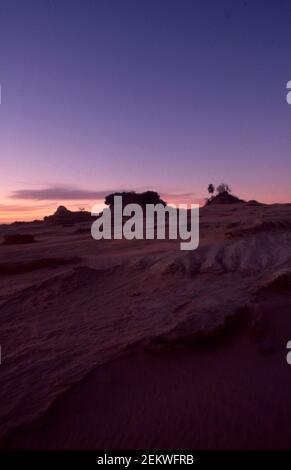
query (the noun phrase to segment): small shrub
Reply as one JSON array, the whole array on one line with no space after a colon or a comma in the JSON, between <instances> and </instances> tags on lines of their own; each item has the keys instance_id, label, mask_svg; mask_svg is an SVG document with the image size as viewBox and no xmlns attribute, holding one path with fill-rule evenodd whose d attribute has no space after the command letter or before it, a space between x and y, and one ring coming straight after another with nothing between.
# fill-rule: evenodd
<instances>
[{"instance_id":1,"label":"small shrub","mask_svg":"<svg viewBox=\"0 0 291 470\"><path fill-rule=\"evenodd\" d=\"M36 241L35 240L34 236L30 234L26 234L22 235L18 234L13 235L9 234L11 235L5 235L4 238L3 244L5 245L24 244L34 243Z\"/></svg>"}]
</instances>

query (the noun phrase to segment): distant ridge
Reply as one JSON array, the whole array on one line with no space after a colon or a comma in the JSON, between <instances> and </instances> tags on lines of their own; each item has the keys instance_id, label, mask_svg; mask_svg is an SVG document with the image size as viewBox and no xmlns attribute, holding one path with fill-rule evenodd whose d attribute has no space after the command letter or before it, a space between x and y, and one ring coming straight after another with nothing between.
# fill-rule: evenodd
<instances>
[{"instance_id":1,"label":"distant ridge","mask_svg":"<svg viewBox=\"0 0 291 470\"><path fill-rule=\"evenodd\" d=\"M84 210L76 211L72 211L68 210L65 206L59 206L56 211L53 215L44 217L44 221L56 225L74 225L75 223L84 222L92 220L92 217L90 212Z\"/></svg>"},{"instance_id":2,"label":"distant ridge","mask_svg":"<svg viewBox=\"0 0 291 470\"><path fill-rule=\"evenodd\" d=\"M224 191L207 200L206 205L206 206L214 204L215 205L235 204L238 204L245 203L245 201L237 197L232 195L227 191Z\"/></svg>"}]
</instances>

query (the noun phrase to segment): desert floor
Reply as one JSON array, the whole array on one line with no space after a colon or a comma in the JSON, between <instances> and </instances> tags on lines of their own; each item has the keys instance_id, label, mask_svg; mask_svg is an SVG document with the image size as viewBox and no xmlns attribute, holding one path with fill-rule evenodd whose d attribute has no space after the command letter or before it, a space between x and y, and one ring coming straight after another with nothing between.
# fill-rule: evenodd
<instances>
[{"instance_id":1,"label":"desert floor","mask_svg":"<svg viewBox=\"0 0 291 470\"><path fill-rule=\"evenodd\" d=\"M98 241L92 240L88 223L67 227L44 224L29 224L1 228L0 236L18 233L35 235L35 243L14 245L0 244L0 322L1 326L0 407L0 436L2 448L63 449L132 449L136 448L163 449L275 449L291 447L291 367L287 362L287 343L291 338L291 205L255 205L254 204L211 205L201 210L200 245L196 251L180 251L178 241Z\"/></svg>"}]
</instances>

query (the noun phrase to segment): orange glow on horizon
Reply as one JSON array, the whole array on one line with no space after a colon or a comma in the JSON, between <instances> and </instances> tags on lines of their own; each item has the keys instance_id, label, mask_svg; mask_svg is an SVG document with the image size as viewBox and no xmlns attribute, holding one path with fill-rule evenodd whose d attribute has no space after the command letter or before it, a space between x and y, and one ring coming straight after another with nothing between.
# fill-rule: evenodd
<instances>
[{"instance_id":1,"label":"orange glow on horizon","mask_svg":"<svg viewBox=\"0 0 291 470\"><path fill-rule=\"evenodd\" d=\"M76 201L54 202L50 202L46 204L40 205L33 204L29 204L25 200L25 205L20 203L11 205L6 200L4 204L1 200L0 203L0 224L9 224L15 222L30 222L36 220L42 221L46 215L47 216L52 215L57 209L60 205L64 205L68 209L73 211L77 211L81 209L91 212L93 205L100 206L100 212L104 206L103 201L93 203L87 201L79 203L76 203Z\"/></svg>"},{"instance_id":2,"label":"orange glow on horizon","mask_svg":"<svg viewBox=\"0 0 291 470\"><path fill-rule=\"evenodd\" d=\"M56 210L58 206L63 205L68 209L73 211L77 211L83 208L87 211L91 212L93 206L97 206L98 212L102 210L105 207L103 199L92 201L88 200L84 201L76 202L76 200L56 201L47 201L40 202L36 201L18 200L11 204L11 199L7 198L0 199L0 224L9 224L18 221L29 222L35 220L42 220L46 216L52 215ZM165 200L169 205L188 204L199 204L201 208L205 203L205 198L197 197L190 193L180 194L166 194L161 192L161 198ZM238 196L247 201L247 200L254 199L267 204L282 203L280 204L288 203L291 199L291 195L288 197L283 195L278 192L277 194L273 194L267 193L264 198L261 194L252 194L247 197L246 198L244 193Z\"/></svg>"}]
</instances>

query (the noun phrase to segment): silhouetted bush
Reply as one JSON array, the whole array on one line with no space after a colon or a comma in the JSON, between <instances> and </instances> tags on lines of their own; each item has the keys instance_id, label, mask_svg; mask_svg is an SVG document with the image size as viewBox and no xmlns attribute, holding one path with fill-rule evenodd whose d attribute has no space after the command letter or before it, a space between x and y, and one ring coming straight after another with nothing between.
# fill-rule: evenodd
<instances>
[{"instance_id":1,"label":"silhouetted bush","mask_svg":"<svg viewBox=\"0 0 291 470\"><path fill-rule=\"evenodd\" d=\"M228 194L232 191L229 185L225 183L221 183L216 189L216 191L218 195L223 194Z\"/></svg>"},{"instance_id":2,"label":"silhouetted bush","mask_svg":"<svg viewBox=\"0 0 291 470\"><path fill-rule=\"evenodd\" d=\"M129 192L119 192L113 193L105 197L105 204L109 206L109 207L113 207L114 203L114 196L122 196L122 202L123 206L133 203L143 206L147 204L161 204L166 206L166 202L162 200L157 192L153 191L148 191L141 193L137 193L133 191Z\"/></svg>"}]
</instances>

